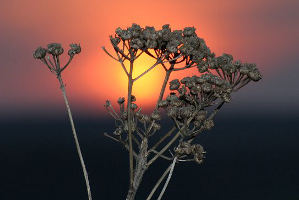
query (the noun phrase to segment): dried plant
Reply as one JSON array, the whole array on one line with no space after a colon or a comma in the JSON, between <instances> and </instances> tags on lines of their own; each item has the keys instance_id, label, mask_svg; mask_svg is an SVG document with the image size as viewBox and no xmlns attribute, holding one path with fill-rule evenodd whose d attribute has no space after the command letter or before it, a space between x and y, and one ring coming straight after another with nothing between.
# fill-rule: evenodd
<instances>
[{"instance_id":1,"label":"dried plant","mask_svg":"<svg viewBox=\"0 0 299 200\"><path fill-rule=\"evenodd\" d=\"M161 176L146 199L150 200L164 179L169 175L157 199L161 199L171 178L176 163L194 161L200 164L205 157L205 152L202 146L195 141L196 137L201 133L210 129L214 126L214 117L224 104L230 102L232 92L236 92L251 81L259 81L262 77L255 64L243 63L234 60L232 56L227 53L217 57L210 50L203 39L198 37L194 27L187 27L182 30L172 30L168 25L164 25L160 31L148 26L143 28L135 23L126 29L117 28L114 35L109 37L116 56L108 52L104 46L103 49L110 57L119 62L128 79L128 95L126 99L122 97L118 99L119 113L114 108L108 99L105 105L107 110L115 120L117 126L113 134L104 133L108 137L122 144L129 152L130 185L126 199L133 200L140 185L143 176L147 169L159 158L167 160L171 163ZM135 102L136 98L132 93L133 84L154 68L160 66L165 70L165 76L155 108L150 115L144 114ZM134 63L142 54L146 54L156 61L152 66L145 68L143 73L133 79ZM196 67L199 72L198 76L186 77L181 80L176 79L169 82L170 73ZM173 122L173 127L166 133L161 132L161 126L160 122L163 110L167 113L166 117L170 118ZM157 132L161 137L154 145L149 145L153 137ZM165 90L168 83L172 92L163 100ZM170 152L170 156L164 153Z\"/></svg>"},{"instance_id":2,"label":"dried plant","mask_svg":"<svg viewBox=\"0 0 299 200\"><path fill-rule=\"evenodd\" d=\"M62 67L61 66L60 59L60 55L62 55L64 51L60 43L52 43L47 45L47 49L42 47L38 47L33 54L33 57L42 61L49 69L51 73L55 74L59 82L66 106L69 119L71 126L76 148L80 161L84 176L87 189L88 197L89 200L92 200L87 170L86 169L80 146L77 135L71 111L67 97L64 83L63 82L62 76L62 72L67 68L74 57L75 55L80 53L81 49L80 45L76 44L70 44L70 48L68 52L69 58L68 62Z\"/></svg>"}]
</instances>

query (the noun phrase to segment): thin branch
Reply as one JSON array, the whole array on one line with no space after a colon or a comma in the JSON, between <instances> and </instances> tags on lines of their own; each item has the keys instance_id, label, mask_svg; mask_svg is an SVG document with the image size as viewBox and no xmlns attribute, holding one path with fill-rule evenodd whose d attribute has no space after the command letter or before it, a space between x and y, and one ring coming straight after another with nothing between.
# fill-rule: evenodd
<instances>
[{"instance_id":1,"label":"thin branch","mask_svg":"<svg viewBox=\"0 0 299 200\"><path fill-rule=\"evenodd\" d=\"M169 143L162 148L158 154L155 155L157 156L155 156L148 162L148 166L149 166L161 155L172 145L181 134L182 130L186 128L195 116L196 115L196 111L187 121L186 125L183 126L177 133L169 142Z\"/></svg>"},{"instance_id":2,"label":"thin branch","mask_svg":"<svg viewBox=\"0 0 299 200\"><path fill-rule=\"evenodd\" d=\"M180 135L180 131L178 131L178 132L171 140L168 144L164 146L162 150L158 151L160 152L158 153L149 161L147 165L150 166L156 159L160 157L160 155L161 155L173 144Z\"/></svg>"},{"instance_id":3,"label":"thin branch","mask_svg":"<svg viewBox=\"0 0 299 200\"><path fill-rule=\"evenodd\" d=\"M178 157L175 157L172 163L170 171L167 179L161 192L157 200L161 200L162 197L168 185L173 173L177 158Z\"/></svg>"},{"instance_id":4,"label":"thin branch","mask_svg":"<svg viewBox=\"0 0 299 200\"><path fill-rule=\"evenodd\" d=\"M124 146L129 152L129 147L128 146L124 141L117 139L112 136L108 135L110 134L104 133L104 137L105 136L113 140L114 141L118 142L124 145ZM137 159L137 155L135 151L133 151L134 158Z\"/></svg>"},{"instance_id":5,"label":"thin branch","mask_svg":"<svg viewBox=\"0 0 299 200\"><path fill-rule=\"evenodd\" d=\"M191 65L195 63L193 62L191 62L191 63L181 68L174 68L173 71L178 71L186 69L189 69L194 67L197 65L193 65L193 66Z\"/></svg>"},{"instance_id":6,"label":"thin branch","mask_svg":"<svg viewBox=\"0 0 299 200\"><path fill-rule=\"evenodd\" d=\"M66 64L60 71L61 72L69 65L72 60L74 56L70 56L70 57L67 63Z\"/></svg>"},{"instance_id":7,"label":"thin branch","mask_svg":"<svg viewBox=\"0 0 299 200\"><path fill-rule=\"evenodd\" d=\"M150 193L146 199L146 200L150 200L157 189L168 173L171 169L172 165L172 163L164 172L155 185Z\"/></svg>"},{"instance_id":8,"label":"thin branch","mask_svg":"<svg viewBox=\"0 0 299 200\"><path fill-rule=\"evenodd\" d=\"M50 67L45 58L42 58L41 61L48 67L51 72L54 72L54 69Z\"/></svg>"},{"instance_id":9,"label":"thin branch","mask_svg":"<svg viewBox=\"0 0 299 200\"><path fill-rule=\"evenodd\" d=\"M166 160L172 160L172 158L164 155L162 154L161 153L160 157ZM155 150L152 150L150 151L156 154L160 153L159 152Z\"/></svg>"},{"instance_id":10,"label":"thin branch","mask_svg":"<svg viewBox=\"0 0 299 200\"><path fill-rule=\"evenodd\" d=\"M105 136L117 142L119 142L119 140L115 138L114 137L109 135L109 134L105 132L104 135Z\"/></svg>"},{"instance_id":11,"label":"thin branch","mask_svg":"<svg viewBox=\"0 0 299 200\"><path fill-rule=\"evenodd\" d=\"M49 56L47 56L47 59L50 64L51 65L53 70L55 71L56 69L56 65L53 64ZM54 59L54 61L55 61L55 60Z\"/></svg>"},{"instance_id":12,"label":"thin branch","mask_svg":"<svg viewBox=\"0 0 299 200\"><path fill-rule=\"evenodd\" d=\"M176 127L173 127L169 132L168 130L168 134L167 132L155 145L151 148L152 149L148 151L150 151L154 150L167 138L176 130Z\"/></svg>"},{"instance_id":13,"label":"thin branch","mask_svg":"<svg viewBox=\"0 0 299 200\"><path fill-rule=\"evenodd\" d=\"M159 64L160 64L161 61L159 59L157 62L145 71L137 77L133 79L134 83L136 81L150 71Z\"/></svg>"},{"instance_id":14,"label":"thin branch","mask_svg":"<svg viewBox=\"0 0 299 200\"><path fill-rule=\"evenodd\" d=\"M92 200L91 192L90 187L88 176L88 175L84 161L81 150L75 127L73 120L71 111L66 94L65 87L61 76L60 73L57 77L58 81L59 80L61 91L62 91L68 114L71 126L76 148L80 161L84 176L87 189L88 197L89 200Z\"/></svg>"},{"instance_id":15,"label":"thin branch","mask_svg":"<svg viewBox=\"0 0 299 200\"><path fill-rule=\"evenodd\" d=\"M120 61L118 59L113 56L108 52L104 46L100 47L103 49L106 54L107 54L112 58L117 61Z\"/></svg>"}]
</instances>

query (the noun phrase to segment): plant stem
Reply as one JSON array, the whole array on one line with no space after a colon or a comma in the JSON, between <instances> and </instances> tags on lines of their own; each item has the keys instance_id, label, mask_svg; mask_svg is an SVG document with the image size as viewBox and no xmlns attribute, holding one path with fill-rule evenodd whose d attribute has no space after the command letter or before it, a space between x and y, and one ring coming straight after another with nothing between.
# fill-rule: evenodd
<instances>
[{"instance_id":1,"label":"plant stem","mask_svg":"<svg viewBox=\"0 0 299 200\"><path fill-rule=\"evenodd\" d=\"M162 87L160 93L158 100L157 99L156 110L158 107L158 103L162 100L166 87L168 81L171 73L173 69L174 64L172 64L170 68L170 69L167 70L166 73Z\"/></svg>"},{"instance_id":2,"label":"plant stem","mask_svg":"<svg viewBox=\"0 0 299 200\"><path fill-rule=\"evenodd\" d=\"M172 163L164 172L163 174L157 182L153 188L151 192L148 196L146 200L150 200L157 189L166 176L170 170L172 166Z\"/></svg>"},{"instance_id":3,"label":"plant stem","mask_svg":"<svg viewBox=\"0 0 299 200\"><path fill-rule=\"evenodd\" d=\"M127 103L128 121L128 130L129 148L129 159L130 177L130 190L133 186L133 176L134 172L133 165L133 158L132 135L132 125L131 120L132 122L131 111L131 101L132 93L133 81L132 77L133 69L133 61L131 61L130 64L130 69L128 77L128 98Z\"/></svg>"},{"instance_id":4,"label":"plant stem","mask_svg":"<svg viewBox=\"0 0 299 200\"><path fill-rule=\"evenodd\" d=\"M162 150L158 151L160 152L158 153L148 162L148 166L149 166L161 155L173 144L180 135L180 131L178 131L174 137L170 140L168 144L163 147Z\"/></svg>"},{"instance_id":5,"label":"plant stem","mask_svg":"<svg viewBox=\"0 0 299 200\"><path fill-rule=\"evenodd\" d=\"M147 138L144 138L140 146L140 151L138 155L138 157L136 161L136 168L135 170L133 183L129 190L127 195L126 200L134 200L135 198L136 193L142 180L144 174L147 169L147 153L148 143Z\"/></svg>"},{"instance_id":6,"label":"plant stem","mask_svg":"<svg viewBox=\"0 0 299 200\"><path fill-rule=\"evenodd\" d=\"M58 73L57 78L58 79L60 84L60 88L63 94L63 95L67 110L71 126L74 139L75 140L76 148L80 160L81 166L83 171L86 184L87 189L88 197L89 200L92 200L91 192L90 187L87 170L86 169L83 157L81 151L80 146L77 135L73 120L71 111L66 94L65 87L60 73L59 75Z\"/></svg>"},{"instance_id":7,"label":"plant stem","mask_svg":"<svg viewBox=\"0 0 299 200\"><path fill-rule=\"evenodd\" d=\"M162 197L168 185L173 173L174 168L176 163L177 157L175 157L172 163L170 171L167 179L161 192L157 200L161 200Z\"/></svg>"}]
</instances>

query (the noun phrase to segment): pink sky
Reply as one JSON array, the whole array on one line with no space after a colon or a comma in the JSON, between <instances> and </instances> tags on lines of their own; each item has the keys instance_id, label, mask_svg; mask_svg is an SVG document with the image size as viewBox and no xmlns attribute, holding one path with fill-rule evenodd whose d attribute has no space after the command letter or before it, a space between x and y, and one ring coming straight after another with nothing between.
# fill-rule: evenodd
<instances>
[{"instance_id":1,"label":"pink sky","mask_svg":"<svg viewBox=\"0 0 299 200\"><path fill-rule=\"evenodd\" d=\"M61 42L66 49L71 42L81 43L82 53L75 58L70 67L64 74L68 95L72 105L79 110L102 112L104 100L109 99L114 101L120 96L125 96L127 87L125 80L122 76L121 67L100 49L103 45L110 49L109 36L119 26L125 28L134 22L143 26L148 25L160 29L162 25L167 23L171 25L172 29L182 29L187 26L194 26L197 30L197 34L205 40L210 49L219 55L225 52L245 62L256 62L264 76L274 76L282 71L284 61L290 58L294 58L298 48L298 2L289 0L285 1L263 1L255 0L251 1L189 0L179 1L175 0L157 1L66 1L5 0L1 3L0 14L0 43L2 50L0 50L1 67L0 76L1 80L0 91L3 96L0 101L0 109L28 109L32 107L55 107L59 104L63 104L57 81L40 62L32 58L32 53L36 47L53 42ZM149 79L140 80L136 90L138 102L142 107L149 108L156 100L163 77L162 70L157 69L149 74ZM179 77L195 72L180 73Z\"/></svg>"}]
</instances>

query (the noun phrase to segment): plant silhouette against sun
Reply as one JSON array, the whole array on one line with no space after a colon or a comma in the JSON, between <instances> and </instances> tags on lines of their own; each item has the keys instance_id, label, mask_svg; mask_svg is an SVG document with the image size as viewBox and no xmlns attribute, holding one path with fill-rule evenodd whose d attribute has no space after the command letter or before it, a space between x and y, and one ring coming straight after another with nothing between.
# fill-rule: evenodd
<instances>
[{"instance_id":1,"label":"plant silhouette against sun","mask_svg":"<svg viewBox=\"0 0 299 200\"><path fill-rule=\"evenodd\" d=\"M109 37L116 56L109 52L103 46L102 48L110 57L119 62L128 79L128 98L120 97L117 102L120 108L118 113L107 99L105 107L115 120L117 126L113 134L104 134L110 138L121 143L129 151L129 170L130 184L126 200L133 200L140 185L143 176L147 169L159 158L167 160L171 163L156 183L146 200L150 200L167 175L167 179L157 199L161 199L171 178L176 163L194 161L201 164L205 156L205 152L202 146L195 141L196 137L201 133L211 129L214 125L214 117L224 104L231 102L231 94L237 91L252 81L259 81L262 77L255 64L241 62L234 60L232 55L226 54L217 57L210 50L203 39L198 37L194 27L187 27L182 30L171 30L168 24L163 26L161 30L157 30L153 27L142 27L136 24L126 29L117 28L114 35ZM155 108L151 114L147 115L141 112L141 108L135 104L136 98L132 93L134 83L153 69L159 66L165 70L165 76ZM133 79L134 63L142 54L146 54L156 60L155 64L144 69L142 73ZM170 74L188 69L198 67L199 75L169 81ZM160 122L163 110L173 122L173 126L166 134L160 131L161 126ZM163 99L167 83L172 92ZM159 134L160 139L152 145L152 139L155 134ZM164 153L170 152L170 156Z\"/></svg>"},{"instance_id":2,"label":"plant silhouette against sun","mask_svg":"<svg viewBox=\"0 0 299 200\"><path fill-rule=\"evenodd\" d=\"M80 53L81 49L80 45L76 44L70 44L70 48L68 51L69 59L67 63L62 67L60 61L60 55L62 55L64 51L60 43L51 43L47 45L47 49L42 47L38 47L33 54L33 57L42 61L49 69L51 73L55 74L59 82L66 106L70 122L75 143L77 152L79 157L84 176L87 189L88 197L89 200L92 200L88 175L82 154L75 127L71 111L68 100L66 94L65 86L63 82L62 76L62 72L67 68L74 57L75 55Z\"/></svg>"}]
</instances>

